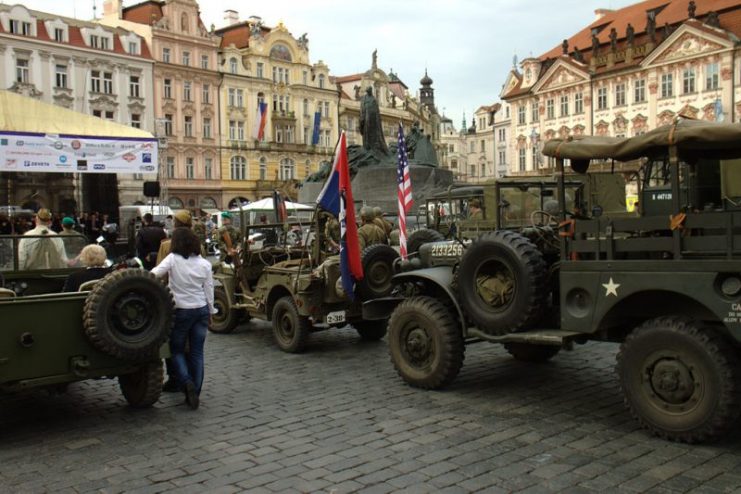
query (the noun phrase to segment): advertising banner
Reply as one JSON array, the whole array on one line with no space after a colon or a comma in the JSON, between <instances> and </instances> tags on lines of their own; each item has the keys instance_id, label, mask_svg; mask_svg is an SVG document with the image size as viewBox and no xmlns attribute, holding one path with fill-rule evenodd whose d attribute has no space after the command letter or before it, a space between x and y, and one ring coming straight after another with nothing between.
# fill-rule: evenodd
<instances>
[{"instance_id":1,"label":"advertising banner","mask_svg":"<svg viewBox=\"0 0 741 494\"><path fill-rule=\"evenodd\" d=\"M156 174L158 170L157 139L152 138L105 137L13 132L0 132L0 172L95 173Z\"/></svg>"}]
</instances>

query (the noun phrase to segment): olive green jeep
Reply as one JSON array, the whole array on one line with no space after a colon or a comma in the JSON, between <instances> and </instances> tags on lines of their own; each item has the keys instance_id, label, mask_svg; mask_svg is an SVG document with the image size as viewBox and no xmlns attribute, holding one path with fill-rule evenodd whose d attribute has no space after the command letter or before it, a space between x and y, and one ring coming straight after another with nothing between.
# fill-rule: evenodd
<instances>
[{"instance_id":1,"label":"olive green jeep","mask_svg":"<svg viewBox=\"0 0 741 494\"><path fill-rule=\"evenodd\" d=\"M272 322L274 339L280 349L287 352L299 352L304 349L311 332L334 327L343 327L350 324L364 340L376 340L384 338L388 314L373 320L363 320L361 302L390 294L394 263L398 256L397 251L387 245L371 245L362 252L362 261L365 277L356 287L355 300L351 300L342 288L339 255L329 250L324 233L327 215L317 213L311 223L270 224L250 225L241 220L243 236L247 240L236 264L221 263L215 270L215 307L217 311L210 331L218 333L228 333L234 330L242 317L246 316Z\"/></svg>"},{"instance_id":2,"label":"olive green jeep","mask_svg":"<svg viewBox=\"0 0 741 494\"><path fill-rule=\"evenodd\" d=\"M681 120L634 138L584 137L546 142L543 154L555 159L558 172L557 215L544 211L533 216L544 219L521 229L486 231L471 242L443 242L423 245L418 261L401 263L402 272L394 276L395 295L364 304L368 318L392 311L388 326L390 357L400 376L412 385L428 389L444 387L456 377L463 363L465 345L477 341L500 343L517 360L542 363L575 345L597 340L620 343L616 369L627 407L643 427L666 439L695 443L718 438L737 425L741 413L741 143L741 125ZM616 161L639 166L640 187L638 209L631 215L605 213L601 207L579 211L570 210L565 176L566 160L574 172L587 173L593 164Z\"/></svg>"},{"instance_id":3,"label":"olive green jeep","mask_svg":"<svg viewBox=\"0 0 741 494\"><path fill-rule=\"evenodd\" d=\"M6 393L35 388L65 389L69 383L85 380L117 377L124 397L132 407L149 407L157 401L161 393L163 380L162 357L167 355L165 343L173 322L174 304L170 290L150 273L139 269L122 269L114 271L102 279L83 283L78 292L62 292L64 282L70 274L85 269L76 265L79 252L87 242L83 236L0 236L0 312L3 316L0 331L0 392Z\"/></svg>"}]
</instances>

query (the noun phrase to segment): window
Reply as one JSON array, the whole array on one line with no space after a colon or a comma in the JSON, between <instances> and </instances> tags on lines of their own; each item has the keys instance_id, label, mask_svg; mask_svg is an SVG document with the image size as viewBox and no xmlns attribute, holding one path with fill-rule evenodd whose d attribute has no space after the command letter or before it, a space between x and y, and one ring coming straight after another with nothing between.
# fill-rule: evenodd
<instances>
[{"instance_id":1,"label":"window","mask_svg":"<svg viewBox=\"0 0 741 494\"><path fill-rule=\"evenodd\" d=\"M189 22L188 17L186 13L182 13L181 18L181 31L185 33L188 33L189 29Z\"/></svg>"},{"instance_id":2,"label":"window","mask_svg":"<svg viewBox=\"0 0 741 494\"><path fill-rule=\"evenodd\" d=\"M262 180L266 180L267 176L267 162L265 157L261 157L259 161L259 179Z\"/></svg>"},{"instance_id":3,"label":"window","mask_svg":"<svg viewBox=\"0 0 741 494\"><path fill-rule=\"evenodd\" d=\"M483 139L480 143L480 151L481 153L485 153L485 142Z\"/></svg>"},{"instance_id":4,"label":"window","mask_svg":"<svg viewBox=\"0 0 741 494\"><path fill-rule=\"evenodd\" d=\"M523 126L526 122L526 109L524 104L518 106L518 124Z\"/></svg>"},{"instance_id":5,"label":"window","mask_svg":"<svg viewBox=\"0 0 741 494\"><path fill-rule=\"evenodd\" d=\"M67 66L63 65L56 65L55 72L55 82L57 88L67 88Z\"/></svg>"},{"instance_id":6,"label":"window","mask_svg":"<svg viewBox=\"0 0 741 494\"><path fill-rule=\"evenodd\" d=\"M140 54L139 53L138 42L129 42L128 46L129 48L128 53L134 55Z\"/></svg>"},{"instance_id":7,"label":"window","mask_svg":"<svg viewBox=\"0 0 741 494\"><path fill-rule=\"evenodd\" d=\"M607 108L608 106L607 93L607 89L606 87L602 87L598 89L598 94L597 109L599 110L603 110Z\"/></svg>"},{"instance_id":8,"label":"window","mask_svg":"<svg viewBox=\"0 0 741 494\"><path fill-rule=\"evenodd\" d=\"M95 48L100 48L101 43L100 42L100 37L96 35L91 35L90 38L90 44L89 42L90 47Z\"/></svg>"},{"instance_id":9,"label":"window","mask_svg":"<svg viewBox=\"0 0 741 494\"><path fill-rule=\"evenodd\" d=\"M280 161L279 176L280 180L293 180L295 177L295 165L294 161L288 158L285 158Z\"/></svg>"},{"instance_id":10,"label":"window","mask_svg":"<svg viewBox=\"0 0 741 494\"><path fill-rule=\"evenodd\" d=\"M536 169L536 165L539 161L539 151L537 146L533 146L531 150L531 154L533 166L533 169Z\"/></svg>"},{"instance_id":11,"label":"window","mask_svg":"<svg viewBox=\"0 0 741 494\"><path fill-rule=\"evenodd\" d=\"M105 118L108 120L113 121L114 119L114 112L112 111L106 111L105 114Z\"/></svg>"},{"instance_id":12,"label":"window","mask_svg":"<svg viewBox=\"0 0 741 494\"><path fill-rule=\"evenodd\" d=\"M693 68L683 70L683 94L694 93L696 88L695 87L695 72L694 68Z\"/></svg>"},{"instance_id":13,"label":"window","mask_svg":"<svg viewBox=\"0 0 741 494\"><path fill-rule=\"evenodd\" d=\"M210 95L210 85L208 84L203 84L202 89L202 103L206 104L210 104L211 100Z\"/></svg>"},{"instance_id":14,"label":"window","mask_svg":"<svg viewBox=\"0 0 741 494\"><path fill-rule=\"evenodd\" d=\"M233 141L236 140L237 131L236 130L236 121L234 120L230 120L229 123L229 139Z\"/></svg>"},{"instance_id":15,"label":"window","mask_svg":"<svg viewBox=\"0 0 741 494\"><path fill-rule=\"evenodd\" d=\"M162 61L165 63L170 63L171 56L171 52L170 48L163 47L162 52Z\"/></svg>"},{"instance_id":16,"label":"window","mask_svg":"<svg viewBox=\"0 0 741 494\"><path fill-rule=\"evenodd\" d=\"M504 151L499 151L499 164L502 165L506 164L506 152Z\"/></svg>"},{"instance_id":17,"label":"window","mask_svg":"<svg viewBox=\"0 0 741 494\"><path fill-rule=\"evenodd\" d=\"M304 144L310 145L311 143L310 139L309 128L308 127L304 127L303 130L303 140Z\"/></svg>"},{"instance_id":18,"label":"window","mask_svg":"<svg viewBox=\"0 0 741 494\"><path fill-rule=\"evenodd\" d=\"M170 79L164 79L163 84L163 86L164 98L168 99L172 99L172 80Z\"/></svg>"},{"instance_id":19,"label":"window","mask_svg":"<svg viewBox=\"0 0 741 494\"><path fill-rule=\"evenodd\" d=\"M183 100L186 101L191 101L192 99L192 82L190 81L184 81L183 86Z\"/></svg>"},{"instance_id":20,"label":"window","mask_svg":"<svg viewBox=\"0 0 741 494\"><path fill-rule=\"evenodd\" d=\"M475 152L475 144L472 140L469 144L469 152L471 153Z\"/></svg>"},{"instance_id":21,"label":"window","mask_svg":"<svg viewBox=\"0 0 741 494\"><path fill-rule=\"evenodd\" d=\"M186 178L189 179L193 179L195 178L194 169L195 168L194 163L194 158L192 157L186 157Z\"/></svg>"},{"instance_id":22,"label":"window","mask_svg":"<svg viewBox=\"0 0 741 494\"><path fill-rule=\"evenodd\" d=\"M175 161L174 157L170 156L169 155L166 159L166 168L167 178L174 178L175 176Z\"/></svg>"},{"instance_id":23,"label":"window","mask_svg":"<svg viewBox=\"0 0 741 494\"><path fill-rule=\"evenodd\" d=\"M645 83L646 83L645 79L639 79L634 82L634 103L642 103L646 101Z\"/></svg>"},{"instance_id":24,"label":"window","mask_svg":"<svg viewBox=\"0 0 741 494\"><path fill-rule=\"evenodd\" d=\"M28 36L32 35L31 30L31 23L17 20L10 20L10 33L13 34Z\"/></svg>"},{"instance_id":25,"label":"window","mask_svg":"<svg viewBox=\"0 0 741 494\"><path fill-rule=\"evenodd\" d=\"M535 123L539 121L539 117L538 104L537 102L533 102L531 106L531 122Z\"/></svg>"},{"instance_id":26,"label":"window","mask_svg":"<svg viewBox=\"0 0 741 494\"><path fill-rule=\"evenodd\" d=\"M625 84L621 83L615 85L615 106L626 106L626 88Z\"/></svg>"},{"instance_id":27,"label":"window","mask_svg":"<svg viewBox=\"0 0 741 494\"><path fill-rule=\"evenodd\" d=\"M245 180L246 174L246 159L241 156L233 156L230 161L230 172L232 180Z\"/></svg>"},{"instance_id":28,"label":"window","mask_svg":"<svg viewBox=\"0 0 741 494\"><path fill-rule=\"evenodd\" d=\"M526 149L522 148L520 149L519 150L519 171L523 172L526 171Z\"/></svg>"},{"instance_id":29,"label":"window","mask_svg":"<svg viewBox=\"0 0 741 494\"><path fill-rule=\"evenodd\" d=\"M278 81L278 69L277 67L273 67L272 70L272 79L274 83L277 83Z\"/></svg>"},{"instance_id":30,"label":"window","mask_svg":"<svg viewBox=\"0 0 741 494\"><path fill-rule=\"evenodd\" d=\"M582 114L583 112L583 93L579 92L575 94L574 103L574 113L577 114Z\"/></svg>"},{"instance_id":31,"label":"window","mask_svg":"<svg viewBox=\"0 0 741 494\"><path fill-rule=\"evenodd\" d=\"M211 158L205 158L204 161L204 178L208 180L212 180L213 170L213 159Z\"/></svg>"},{"instance_id":32,"label":"window","mask_svg":"<svg viewBox=\"0 0 741 494\"><path fill-rule=\"evenodd\" d=\"M237 124L237 136L238 140L243 141L244 141L245 137L245 126L244 121L238 121Z\"/></svg>"},{"instance_id":33,"label":"window","mask_svg":"<svg viewBox=\"0 0 741 494\"><path fill-rule=\"evenodd\" d=\"M93 116L100 118L104 117L103 116L102 111L100 110L93 110Z\"/></svg>"},{"instance_id":34,"label":"window","mask_svg":"<svg viewBox=\"0 0 741 494\"><path fill-rule=\"evenodd\" d=\"M113 84L112 73L106 71L103 75L103 85L104 93L107 94L113 94Z\"/></svg>"},{"instance_id":35,"label":"window","mask_svg":"<svg viewBox=\"0 0 741 494\"><path fill-rule=\"evenodd\" d=\"M262 62L258 62L256 65L256 77L259 78L263 78L264 76L264 65Z\"/></svg>"},{"instance_id":36,"label":"window","mask_svg":"<svg viewBox=\"0 0 741 494\"><path fill-rule=\"evenodd\" d=\"M568 95L562 95L560 99L560 117L565 117L569 115L569 99Z\"/></svg>"},{"instance_id":37,"label":"window","mask_svg":"<svg viewBox=\"0 0 741 494\"><path fill-rule=\"evenodd\" d=\"M203 137L206 138L211 138L212 136L212 129L211 118L203 118Z\"/></svg>"},{"instance_id":38,"label":"window","mask_svg":"<svg viewBox=\"0 0 741 494\"><path fill-rule=\"evenodd\" d=\"M318 78L318 85L320 89L324 89L325 87L325 76L322 74L320 74Z\"/></svg>"},{"instance_id":39,"label":"window","mask_svg":"<svg viewBox=\"0 0 741 494\"><path fill-rule=\"evenodd\" d=\"M321 115L325 118L329 118L330 114L330 103L328 102L324 102L323 105L323 115Z\"/></svg>"},{"instance_id":40,"label":"window","mask_svg":"<svg viewBox=\"0 0 741 494\"><path fill-rule=\"evenodd\" d=\"M130 76L129 87L129 97L139 98L140 94L140 81L138 76Z\"/></svg>"},{"instance_id":41,"label":"window","mask_svg":"<svg viewBox=\"0 0 741 494\"><path fill-rule=\"evenodd\" d=\"M554 101L553 99L548 99L546 102L546 117L547 119L551 119L555 118Z\"/></svg>"},{"instance_id":42,"label":"window","mask_svg":"<svg viewBox=\"0 0 741 494\"><path fill-rule=\"evenodd\" d=\"M243 108L244 104L244 100L243 97L244 93L242 89L237 89L236 94L236 106L239 108Z\"/></svg>"},{"instance_id":43,"label":"window","mask_svg":"<svg viewBox=\"0 0 741 494\"><path fill-rule=\"evenodd\" d=\"M706 64L705 71L706 80L705 89L708 90L717 90L719 87L719 67L718 63Z\"/></svg>"},{"instance_id":44,"label":"window","mask_svg":"<svg viewBox=\"0 0 741 494\"><path fill-rule=\"evenodd\" d=\"M304 70L302 73L302 79L303 85L308 85L308 72Z\"/></svg>"},{"instance_id":45,"label":"window","mask_svg":"<svg viewBox=\"0 0 741 494\"><path fill-rule=\"evenodd\" d=\"M305 115L309 115L309 104L308 99L304 99L302 108L304 116Z\"/></svg>"},{"instance_id":46,"label":"window","mask_svg":"<svg viewBox=\"0 0 741 494\"><path fill-rule=\"evenodd\" d=\"M65 32L63 29L59 28L55 28L54 31L54 38L56 42L65 42Z\"/></svg>"},{"instance_id":47,"label":"window","mask_svg":"<svg viewBox=\"0 0 741 494\"><path fill-rule=\"evenodd\" d=\"M193 137L193 120L192 116L185 116L184 119L184 133L186 137Z\"/></svg>"},{"instance_id":48,"label":"window","mask_svg":"<svg viewBox=\"0 0 741 494\"><path fill-rule=\"evenodd\" d=\"M184 51L182 54L182 65L189 66L190 64L190 52L188 51Z\"/></svg>"},{"instance_id":49,"label":"window","mask_svg":"<svg viewBox=\"0 0 741 494\"><path fill-rule=\"evenodd\" d=\"M100 71L91 71L91 91L95 93L100 93L101 91L101 75Z\"/></svg>"},{"instance_id":50,"label":"window","mask_svg":"<svg viewBox=\"0 0 741 494\"><path fill-rule=\"evenodd\" d=\"M499 142L504 142L506 139L506 129L502 128L498 131ZM451 147L451 152L455 151L454 150L454 148L452 145Z\"/></svg>"},{"instance_id":51,"label":"window","mask_svg":"<svg viewBox=\"0 0 741 494\"><path fill-rule=\"evenodd\" d=\"M236 90L233 88L229 88L228 91L228 106L233 107L235 106L236 100Z\"/></svg>"},{"instance_id":52,"label":"window","mask_svg":"<svg viewBox=\"0 0 741 494\"><path fill-rule=\"evenodd\" d=\"M661 79L661 98L668 98L673 96L673 74L669 73L665 74L662 74Z\"/></svg>"},{"instance_id":53,"label":"window","mask_svg":"<svg viewBox=\"0 0 741 494\"><path fill-rule=\"evenodd\" d=\"M237 61L237 59L233 57L230 60L230 72L233 74L237 74L238 70Z\"/></svg>"},{"instance_id":54,"label":"window","mask_svg":"<svg viewBox=\"0 0 741 494\"><path fill-rule=\"evenodd\" d=\"M164 118L165 120L165 133L168 137L173 135L173 118L172 114L165 114Z\"/></svg>"},{"instance_id":55,"label":"window","mask_svg":"<svg viewBox=\"0 0 741 494\"><path fill-rule=\"evenodd\" d=\"M209 56L207 55L202 55L201 58L201 69L208 70L209 68Z\"/></svg>"},{"instance_id":56,"label":"window","mask_svg":"<svg viewBox=\"0 0 741 494\"><path fill-rule=\"evenodd\" d=\"M131 126L135 128L141 128L141 115L139 114L132 114L131 117Z\"/></svg>"}]
</instances>

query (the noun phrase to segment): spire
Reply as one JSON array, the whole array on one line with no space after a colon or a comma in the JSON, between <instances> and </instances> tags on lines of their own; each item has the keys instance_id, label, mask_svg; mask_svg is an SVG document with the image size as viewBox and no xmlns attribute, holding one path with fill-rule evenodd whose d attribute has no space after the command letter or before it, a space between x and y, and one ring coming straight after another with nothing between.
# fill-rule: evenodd
<instances>
[{"instance_id":1,"label":"spire","mask_svg":"<svg viewBox=\"0 0 741 494\"><path fill-rule=\"evenodd\" d=\"M424 77L420 80L420 84L424 87L428 87L432 85L433 84L433 80L428 76L427 70L425 67L425 73Z\"/></svg>"}]
</instances>

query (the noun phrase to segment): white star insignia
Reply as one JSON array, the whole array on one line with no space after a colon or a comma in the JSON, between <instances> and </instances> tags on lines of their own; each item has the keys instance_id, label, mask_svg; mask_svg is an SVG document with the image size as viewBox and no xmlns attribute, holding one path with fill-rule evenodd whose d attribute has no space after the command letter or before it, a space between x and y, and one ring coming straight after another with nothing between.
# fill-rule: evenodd
<instances>
[{"instance_id":1,"label":"white star insignia","mask_svg":"<svg viewBox=\"0 0 741 494\"><path fill-rule=\"evenodd\" d=\"M606 290L606 295L604 296L608 296L613 295L617 297L618 296L617 292L617 288L621 286L621 285L613 282L612 276L607 284L602 284L602 285Z\"/></svg>"}]
</instances>

